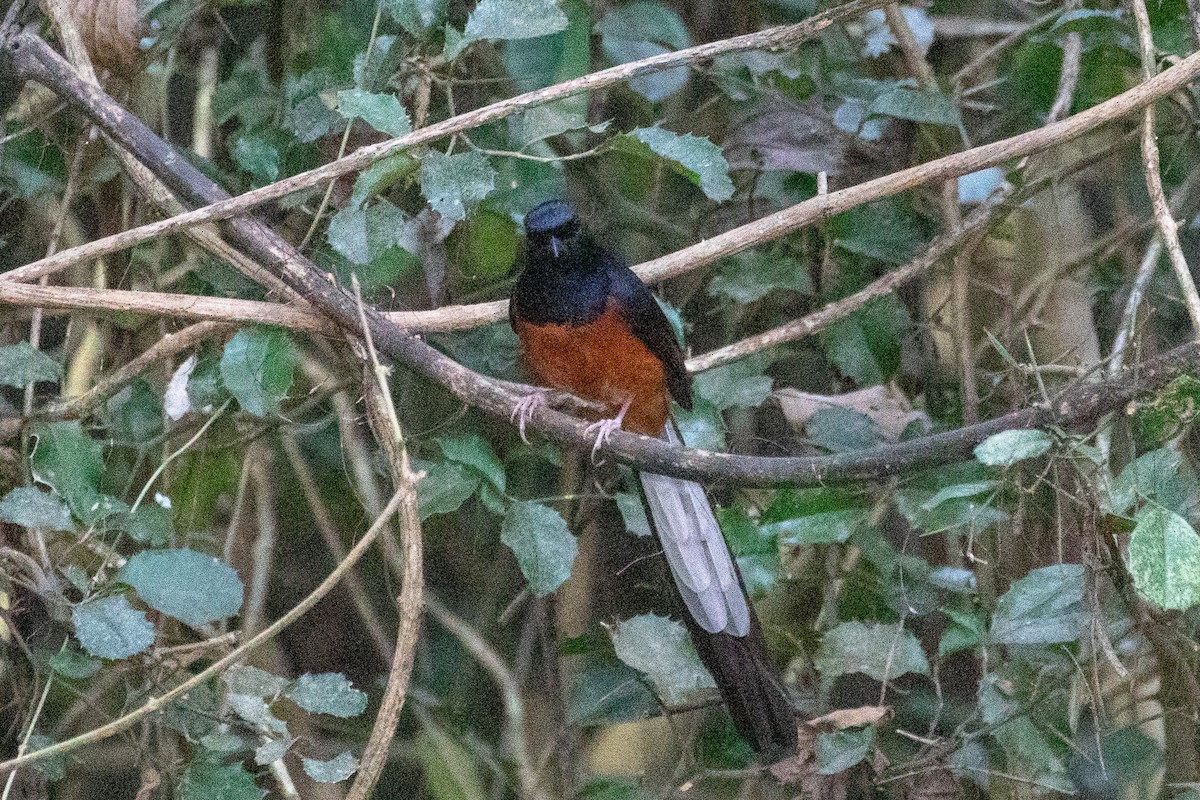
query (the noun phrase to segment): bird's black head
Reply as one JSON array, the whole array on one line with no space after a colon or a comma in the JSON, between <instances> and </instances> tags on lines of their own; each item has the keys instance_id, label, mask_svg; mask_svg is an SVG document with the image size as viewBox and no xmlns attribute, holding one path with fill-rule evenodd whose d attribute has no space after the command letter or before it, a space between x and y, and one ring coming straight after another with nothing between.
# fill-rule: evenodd
<instances>
[{"instance_id":1,"label":"bird's black head","mask_svg":"<svg viewBox=\"0 0 1200 800\"><path fill-rule=\"evenodd\" d=\"M531 260L552 262L561 258L570 250L576 248L586 234L572 206L566 202L555 200L542 203L529 211L525 217L525 226L527 234L527 252Z\"/></svg>"}]
</instances>

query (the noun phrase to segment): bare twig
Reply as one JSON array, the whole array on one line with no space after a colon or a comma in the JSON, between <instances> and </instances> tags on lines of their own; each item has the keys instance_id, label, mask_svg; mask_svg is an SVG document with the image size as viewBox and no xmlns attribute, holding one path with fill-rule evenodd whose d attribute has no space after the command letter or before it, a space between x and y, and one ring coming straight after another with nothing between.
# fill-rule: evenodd
<instances>
[{"instance_id":1,"label":"bare twig","mask_svg":"<svg viewBox=\"0 0 1200 800\"><path fill-rule=\"evenodd\" d=\"M1193 334L1200 336L1200 297L1182 249L1175 220L1170 211L1162 183L1159 152L1155 130L1155 112L1153 103L1144 107L1141 126L1142 158L1146 184L1161 239L1175 273L1191 323ZM1142 65L1143 81L1149 81L1156 76L1156 58L1148 14L1143 0L1129 0L1136 23Z\"/></svg>"},{"instance_id":2,"label":"bare twig","mask_svg":"<svg viewBox=\"0 0 1200 800\"><path fill-rule=\"evenodd\" d=\"M392 399L387 370L379 361L363 309L357 278L353 282L359 306L362 330L369 361L364 367L364 389L367 394L368 417L373 431L387 453L394 486L406 497L399 509L399 525L403 556L401 592L396 601L399 620L395 649L382 702L363 754L359 770L346 800L366 800L382 774L404 705L420 628L423 600L423 554L420 519L417 502L417 484L420 477L412 471L403 435Z\"/></svg>"}]
</instances>

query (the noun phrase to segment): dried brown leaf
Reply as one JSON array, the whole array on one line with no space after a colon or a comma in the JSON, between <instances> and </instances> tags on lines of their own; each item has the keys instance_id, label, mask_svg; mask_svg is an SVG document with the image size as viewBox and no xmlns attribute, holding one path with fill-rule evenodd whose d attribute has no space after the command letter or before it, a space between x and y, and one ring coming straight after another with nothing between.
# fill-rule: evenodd
<instances>
[{"instance_id":1,"label":"dried brown leaf","mask_svg":"<svg viewBox=\"0 0 1200 800\"><path fill-rule=\"evenodd\" d=\"M888 706L863 706L855 708L836 710L820 717L809 720L806 724L814 728L821 726L831 726L836 729L842 729L870 725L874 725L891 716L893 710Z\"/></svg>"}]
</instances>

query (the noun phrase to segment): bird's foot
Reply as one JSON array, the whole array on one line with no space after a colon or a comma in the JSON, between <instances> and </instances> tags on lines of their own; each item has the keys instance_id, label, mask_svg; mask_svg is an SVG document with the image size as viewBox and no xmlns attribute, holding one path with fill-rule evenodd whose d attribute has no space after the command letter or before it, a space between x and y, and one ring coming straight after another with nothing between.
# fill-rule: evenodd
<instances>
[{"instance_id":1,"label":"bird's foot","mask_svg":"<svg viewBox=\"0 0 1200 800\"><path fill-rule=\"evenodd\" d=\"M584 431L585 435L596 437L591 453L591 459L593 463L597 463L597 452L602 445L606 444L608 439L613 432L622 428L625 415L628 411L632 401L630 400L624 403L616 416L612 418L603 419L588 426Z\"/></svg>"},{"instance_id":2,"label":"bird's foot","mask_svg":"<svg viewBox=\"0 0 1200 800\"><path fill-rule=\"evenodd\" d=\"M526 444L530 444L526 431L526 425L536 409L546 405L548 391L543 389L534 391L523 396L516 404L510 417L510 422L517 422L521 440Z\"/></svg>"}]
</instances>

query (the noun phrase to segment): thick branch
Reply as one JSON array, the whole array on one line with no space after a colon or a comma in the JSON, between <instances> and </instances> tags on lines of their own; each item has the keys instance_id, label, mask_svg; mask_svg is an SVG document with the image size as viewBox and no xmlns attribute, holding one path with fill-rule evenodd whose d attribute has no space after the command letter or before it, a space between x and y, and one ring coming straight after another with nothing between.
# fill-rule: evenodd
<instances>
[{"instance_id":1,"label":"thick branch","mask_svg":"<svg viewBox=\"0 0 1200 800\"><path fill-rule=\"evenodd\" d=\"M1102 416L1127 404L1142 391L1153 390L1200 363L1200 345L1193 342L1108 381L1077 386L1050 406L1029 408L967 428L872 450L815 457L767 458L710 453L671 446L659 440L617 431L601 452L658 473L740 484L812 483L841 478L867 478L968 457L973 446L991 434L1007 429L1056 427L1081 431L1094 426ZM69 101L78 106L182 196L212 202L223 199L225 193L176 154L138 120L106 96L82 84L63 61L38 38L22 34L17 48L5 51ZM905 187L951 175L948 170L970 171L1062 140L1138 108L1163 93L1183 85L1200 72L1200 54L1194 54L1144 85L1058 124L973 151L982 163L956 155L897 174ZM509 416L520 396L506 386L464 368L385 319L373 308L363 314L376 344L382 353L444 386L459 399L496 415ZM361 332L355 300L326 279L325 275L263 223L242 217L230 222L230 236L241 250L278 271L290 286L348 332ZM591 444L584 431L587 423L549 409L539 409L531 419L535 430L575 447ZM859 197L879 180L817 199L817 213ZM795 220L784 211L753 224L772 236Z\"/></svg>"}]
</instances>

